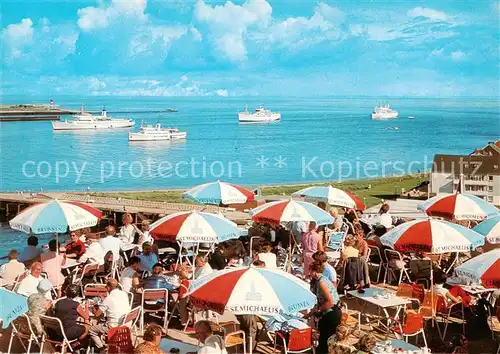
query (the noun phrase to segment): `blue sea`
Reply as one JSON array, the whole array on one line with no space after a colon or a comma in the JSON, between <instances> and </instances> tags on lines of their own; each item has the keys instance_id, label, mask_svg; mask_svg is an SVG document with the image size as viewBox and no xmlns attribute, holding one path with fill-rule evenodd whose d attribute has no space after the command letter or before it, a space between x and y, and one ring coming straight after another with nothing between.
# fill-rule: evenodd
<instances>
[{"instance_id":1,"label":"blue sea","mask_svg":"<svg viewBox=\"0 0 500 354\"><path fill-rule=\"evenodd\" d=\"M295 183L363 178L422 171L430 168L434 154L466 154L500 137L499 101L495 99L479 99L376 98L364 97L350 98L217 97L50 97L38 99L24 97L4 96L3 103L45 103L51 98L61 107L79 109L81 103L89 110L100 110L104 105L109 112L120 110L159 110L169 108L178 109L177 113L133 114L109 114L116 117L129 116L136 120L136 128L104 131L70 132L53 132L50 122L13 122L1 123L0 136L0 191L40 191L70 190L77 191L163 189L193 186L207 181L224 180L251 186L266 184ZM163 125L176 127L188 133L187 141L167 142L128 142L128 132L138 130L142 120L149 125L159 122ZM261 104L265 107L282 113L282 119L279 123L261 124L238 124L237 113L245 109L245 105L252 109ZM387 121L372 121L369 114L377 104L388 102L400 114L398 119Z\"/></svg>"}]
</instances>

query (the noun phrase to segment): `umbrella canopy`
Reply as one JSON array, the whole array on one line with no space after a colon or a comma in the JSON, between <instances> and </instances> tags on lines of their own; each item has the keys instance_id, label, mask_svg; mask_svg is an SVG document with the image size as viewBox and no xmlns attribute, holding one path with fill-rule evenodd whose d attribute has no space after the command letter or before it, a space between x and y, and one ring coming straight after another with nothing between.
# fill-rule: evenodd
<instances>
[{"instance_id":1,"label":"umbrella canopy","mask_svg":"<svg viewBox=\"0 0 500 354\"><path fill-rule=\"evenodd\" d=\"M198 242L215 243L227 241L227 240L240 237L241 233L236 224L220 215L202 212L190 211L192 212L181 212L172 214L162 218L150 225L150 233L155 240L166 240L170 242L182 241L183 242Z\"/></svg>"},{"instance_id":2,"label":"umbrella canopy","mask_svg":"<svg viewBox=\"0 0 500 354\"><path fill-rule=\"evenodd\" d=\"M455 270L457 276L463 279L469 280L475 283L480 283L486 287L491 288L500 288L500 249L495 249L480 255L469 260L458 267Z\"/></svg>"},{"instance_id":3,"label":"umbrella canopy","mask_svg":"<svg viewBox=\"0 0 500 354\"><path fill-rule=\"evenodd\" d=\"M216 182L203 184L195 187L187 191L183 194L183 198L204 204L243 204L255 199L254 193L238 185L218 181Z\"/></svg>"},{"instance_id":4,"label":"umbrella canopy","mask_svg":"<svg viewBox=\"0 0 500 354\"><path fill-rule=\"evenodd\" d=\"M476 196L467 194L455 193L457 194L445 195L440 195L429 199L417 207L422 210L430 216L434 216L458 220L483 220L483 219L499 215L499 211L495 206Z\"/></svg>"},{"instance_id":5,"label":"umbrella canopy","mask_svg":"<svg viewBox=\"0 0 500 354\"><path fill-rule=\"evenodd\" d=\"M28 311L27 299L26 297L5 289L4 288L0 288L0 307L0 319L2 323L2 328L4 329L8 327L11 322L24 313Z\"/></svg>"},{"instance_id":6,"label":"umbrella canopy","mask_svg":"<svg viewBox=\"0 0 500 354\"><path fill-rule=\"evenodd\" d=\"M452 252L467 252L484 244L484 237L476 232L460 225L444 221L432 219L407 222L399 225L381 237L381 241L383 245L403 252L412 252L412 251L436 254Z\"/></svg>"},{"instance_id":7,"label":"umbrella canopy","mask_svg":"<svg viewBox=\"0 0 500 354\"><path fill-rule=\"evenodd\" d=\"M495 217L486 219L472 229L477 232L486 237L487 241L493 244L500 244L500 215Z\"/></svg>"},{"instance_id":8,"label":"umbrella canopy","mask_svg":"<svg viewBox=\"0 0 500 354\"><path fill-rule=\"evenodd\" d=\"M277 225L283 222L305 221L314 222L318 225L332 224L334 221L333 217L328 213L322 209L310 203L306 202L290 200L282 200L284 201L279 201L267 203L250 211L250 214L255 222L268 223L272 225Z\"/></svg>"},{"instance_id":9,"label":"umbrella canopy","mask_svg":"<svg viewBox=\"0 0 500 354\"><path fill-rule=\"evenodd\" d=\"M303 310L311 309L316 304L316 297L309 289L309 284L290 274L277 269L248 267L222 270L196 280L190 285L189 292L192 303L197 308L210 309L222 314L226 309L237 315L250 314L266 316L273 316L280 313L297 313Z\"/></svg>"},{"instance_id":10,"label":"umbrella canopy","mask_svg":"<svg viewBox=\"0 0 500 354\"><path fill-rule=\"evenodd\" d=\"M71 231L87 227L96 226L102 215L101 211L83 203L70 201L60 201L56 199L45 203L36 204L26 209L21 212L9 222L11 228L22 231L26 233L40 234L47 233L65 233L68 229Z\"/></svg>"},{"instance_id":11,"label":"umbrella canopy","mask_svg":"<svg viewBox=\"0 0 500 354\"><path fill-rule=\"evenodd\" d=\"M352 193L335 188L331 186L314 186L312 187L304 188L292 194L292 197L303 197L307 201L319 202L321 201L333 205L342 207L351 208L358 210L364 210L367 208L363 202L359 197Z\"/></svg>"}]
</instances>

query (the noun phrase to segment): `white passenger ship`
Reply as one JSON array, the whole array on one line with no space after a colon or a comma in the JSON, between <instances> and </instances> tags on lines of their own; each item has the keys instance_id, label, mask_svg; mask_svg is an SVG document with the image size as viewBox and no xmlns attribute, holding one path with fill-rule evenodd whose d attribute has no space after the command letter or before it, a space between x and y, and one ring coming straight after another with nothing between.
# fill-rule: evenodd
<instances>
[{"instance_id":1,"label":"white passenger ship","mask_svg":"<svg viewBox=\"0 0 500 354\"><path fill-rule=\"evenodd\" d=\"M387 105L381 105L377 107L375 107L373 112L371 114L372 119L376 120L380 120L393 119L398 117L398 112L394 110L391 109L389 104L385 104Z\"/></svg>"},{"instance_id":2,"label":"white passenger ship","mask_svg":"<svg viewBox=\"0 0 500 354\"><path fill-rule=\"evenodd\" d=\"M273 112L270 110L265 109L261 106L255 109L255 112L252 113L248 112L248 107L246 106L244 112L238 112L238 118L240 123L263 123L275 121L279 121L281 118L281 113L277 112Z\"/></svg>"},{"instance_id":3,"label":"white passenger ship","mask_svg":"<svg viewBox=\"0 0 500 354\"><path fill-rule=\"evenodd\" d=\"M160 123L158 123L154 126L150 125L146 126L142 125L138 133L129 133L129 141L152 141L173 140L177 140L186 139L188 133L184 132L180 132L177 128L162 128Z\"/></svg>"},{"instance_id":4,"label":"white passenger ship","mask_svg":"<svg viewBox=\"0 0 500 354\"><path fill-rule=\"evenodd\" d=\"M122 128L127 128L132 127L136 124L134 120L127 118L112 118L107 116L107 112L104 108L100 115L95 116L84 111L83 105L82 105L78 114L74 114L70 120L58 121L52 122L53 130L80 130L99 129Z\"/></svg>"}]
</instances>

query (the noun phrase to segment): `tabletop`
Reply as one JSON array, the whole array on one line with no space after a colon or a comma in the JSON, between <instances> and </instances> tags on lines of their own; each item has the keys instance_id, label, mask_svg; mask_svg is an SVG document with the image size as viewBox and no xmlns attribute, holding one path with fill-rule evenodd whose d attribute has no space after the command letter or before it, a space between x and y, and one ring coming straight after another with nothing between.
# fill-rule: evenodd
<instances>
[{"instance_id":1,"label":"tabletop","mask_svg":"<svg viewBox=\"0 0 500 354\"><path fill-rule=\"evenodd\" d=\"M180 349L179 350L178 354L184 354L193 352L197 353L200 348L200 347L182 342L172 339L167 338L163 338L160 343L160 349L167 353L171 353L171 349L174 348Z\"/></svg>"},{"instance_id":2,"label":"tabletop","mask_svg":"<svg viewBox=\"0 0 500 354\"><path fill-rule=\"evenodd\" d=\"M410 303L412 302L405 298L399 297L388 291L374 287L370 288L364 289L365 293L360 293L356 290L346 292L350 295L355 297L383 308L390 307L396 307Z\"/></svg>"},{"instance_id":3,"label":"tabletop","mask_svg":"<svg viewBox=\"0 0 500 354\"><path fill-rule=\"evenodd\" d=\"M70 268L83 264L83 262L79 262L75 260L70 258L66 258L65 264L61 266L61 269L66 269Z\"/></svg>"},{"instance_id":4,"label":"tabletop","mask_svg":"<svg viewBox=\"0 0 500 354\"><path fill-rule=\"evenodd\" d=\"M138 245L136 244L131 243L129 244L122 244L120 247L121 250L124 251L129 251L134 249L138 247Z\"/></svg>"},{"instance_id":5,"label":"tabletop","mask_svg":"<svg viewBox=\"0 0 500 354\"><path fill-rule=\"evenodd\" d=\"M478 284L472 285L468 285L460 284L460 282L455 279L451 278L448 278L446 283L451 286L455 286L455 285L459 286L466 292L473 295L477 295L490 292L492 292L496 289L487 288L483 287L484 286Z\"/></svg>"},{"instance_id":6,"label":"tabletop","mask_svg":"<svg viewBox=\"0 0 500 354\"><path fill-rule=\"evenodd\" d=\"M416 351L422 349L412 344L411 344L399 339L392 339L391 341L391 345L394 350L401 349L407 351ZM379 346L383 347L385 344L384 340L383 341L377 342L377 346Z\"/></svg>"}]
</instances>

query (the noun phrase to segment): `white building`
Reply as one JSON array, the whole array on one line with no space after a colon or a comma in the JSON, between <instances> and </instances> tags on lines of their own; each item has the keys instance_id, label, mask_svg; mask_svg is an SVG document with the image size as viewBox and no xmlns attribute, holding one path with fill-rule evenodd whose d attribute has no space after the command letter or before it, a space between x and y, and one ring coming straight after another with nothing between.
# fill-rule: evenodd
<instances>
[{"instance_id":1,"label":"white building","mask_svg":"<svg viewBox=\"0 0 500 354\"><path fill-rule=\"evenodd\" d=\"M495 154L481 155L435 155L431 175L430 187L432 194L449 193L453 193L457 190L460 177L463 174L464 186L464 190L461 192L478 196L495 205L500 205L500 155Z\"/></svg>"}]
</instances>

